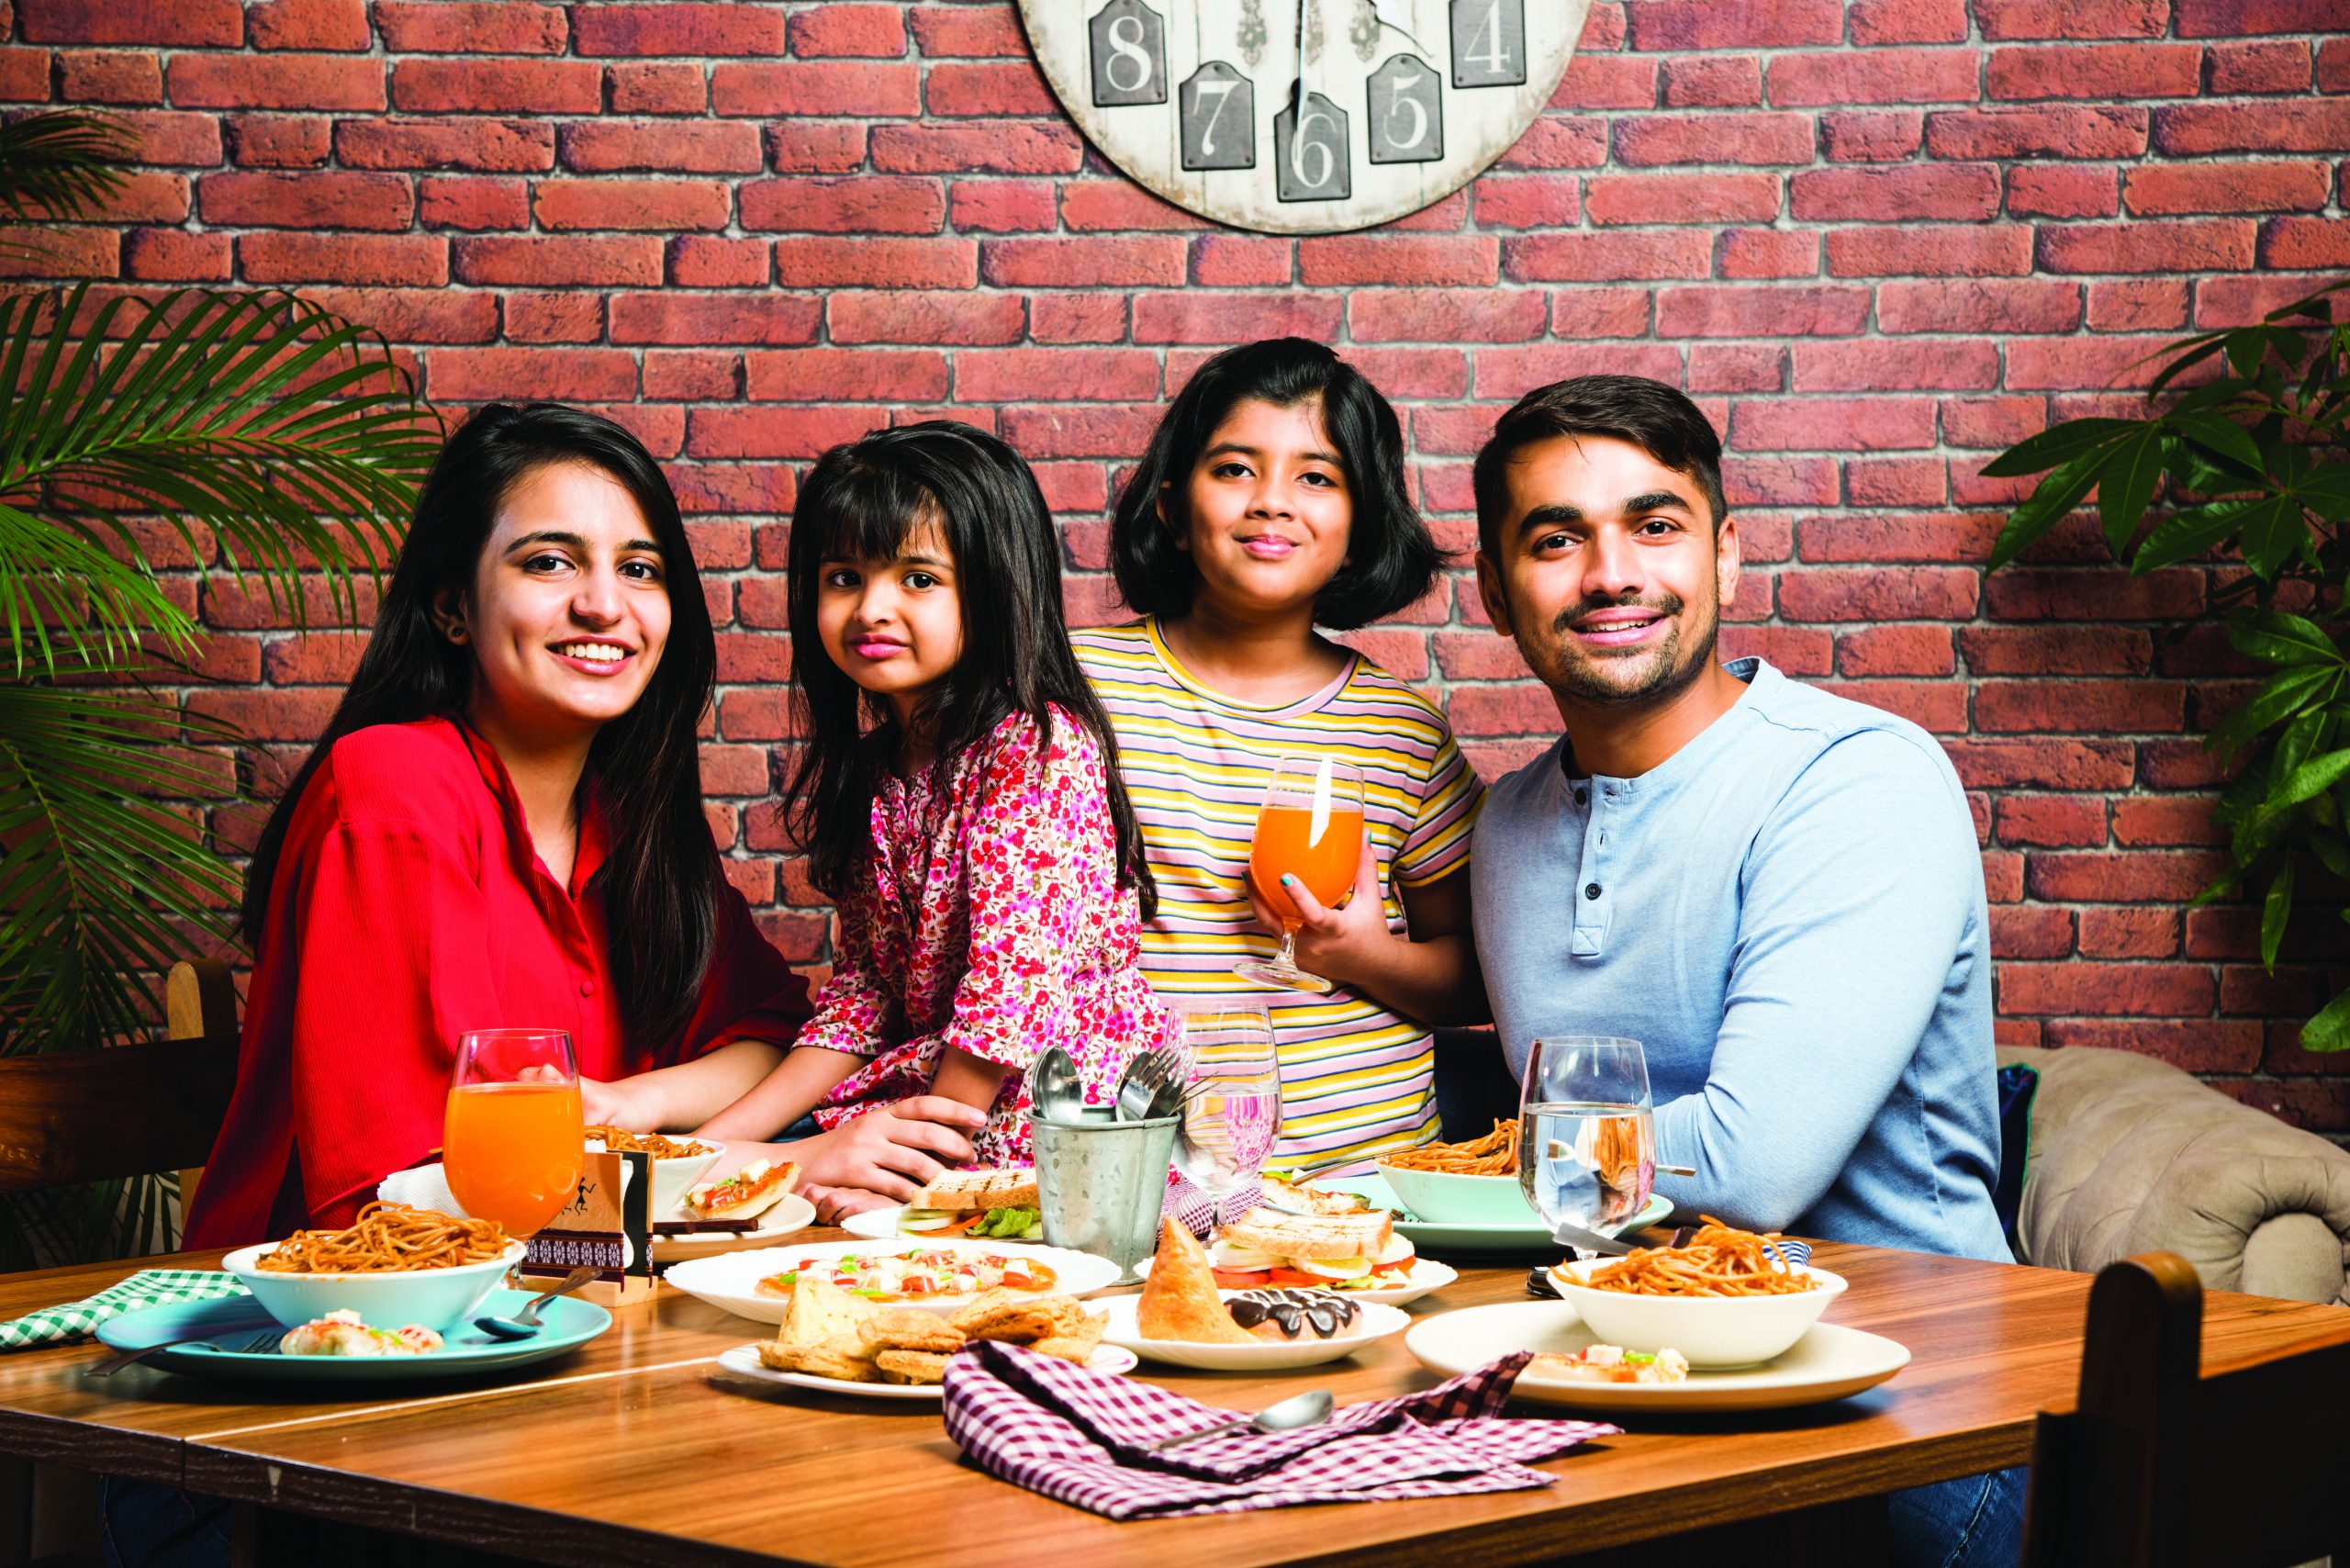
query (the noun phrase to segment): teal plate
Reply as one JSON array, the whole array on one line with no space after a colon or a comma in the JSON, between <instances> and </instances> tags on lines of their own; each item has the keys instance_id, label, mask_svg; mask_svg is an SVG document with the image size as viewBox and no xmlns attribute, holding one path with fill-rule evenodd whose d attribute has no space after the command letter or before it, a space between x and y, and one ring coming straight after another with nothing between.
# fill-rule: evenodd
<instances>
[{"instance_id":1,"label":"teal plate","mask_svg":"<svg viewBox=\"0 0 2350 1568\"><path fill-rule=\"evenodd\" d=\"M496 1340L465 1321L448 1334L442 1350L427 1355L384 1357L285 1356L274 1350L251 1354L221 1347L246 1345L274 1322L250 1297L239 1296L196 1304L158 1306L125 1314L99 1327L96 1337L110 1348L125 1351L201 1334L203 1340L158 1351L140 1364L196 1375L251 1381L325 1383L401 1383L464 1377L537 1362L565 1353L602 1335L613 1323L603 1306L562 1297L541 1307L541 1333L525 1340ZM492 1293L480 1310L483 1314L511 1315L532 1298L529 1293L500 1289Z\"/></svg>"},{"instance_id":2,"label":"teal plate","mask_svg":"<svg viewBox=\"0 0 2350 1568\"><path fill-rule=\"evenodd\" d=\"M1370 1200L1373 1206L1395 1211L1394 1230L1419 1249L1434 1251L1480 1252L1555 1250L1560 1246L1539 1221L1506 1225L1439 1224L1415 1217L1396 1197L1383 1176L1374 1174L1366 1177L1315 1180L1315 1186L1359 1194ZM1605 1232L1612 1236L1658 1223L1673 1212L1670 1199L1653 1193L1647 1205L1628 1223Z\"/></svg>"}]
</instances>

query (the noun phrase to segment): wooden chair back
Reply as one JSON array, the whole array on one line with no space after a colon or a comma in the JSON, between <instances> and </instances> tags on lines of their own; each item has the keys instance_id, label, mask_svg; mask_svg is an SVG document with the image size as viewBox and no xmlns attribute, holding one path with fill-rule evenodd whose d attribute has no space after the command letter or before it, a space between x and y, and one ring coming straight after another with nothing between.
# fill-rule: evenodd
<instances>
[{"instance_id":1,"label":"wooden chair back","mask_svg":"<svg viewBox=\"0 0 2350 1568\"><path fill-rule=\"evenodd\" d=\"M227 964L201 958L174 965L166 981L167 1040L87 1051L0 1058L0 1194L168 1170L183 1171L182 1203L192 1195L194 1171L207 1160L221 1126L235 1081L238 1047L237 1002Z\"/></svg>"},{"instance_id":2,"label":"wooden chair back","mask_svg":"<svg viewBox=\"0 0 2350 1568\"><path fill-rule=\"evenodd\" d=\"M2233 1568L2285 1568L2329 1555L2350 1565L2350 1490L2342 1481L2342 1423L2350 1408L2350 1314L2340 1334L2256 1365L2207 1378L2199 1376L2202 1291L2191 1265L2174 1253L2155 1252L2121 1260L2100 1271L2091 1289L2077 1405L2072 1413L2039 1417L2027 1510L2023 1568L2192 1568L2222 1562Z\"/></svg>"}]
</instances>

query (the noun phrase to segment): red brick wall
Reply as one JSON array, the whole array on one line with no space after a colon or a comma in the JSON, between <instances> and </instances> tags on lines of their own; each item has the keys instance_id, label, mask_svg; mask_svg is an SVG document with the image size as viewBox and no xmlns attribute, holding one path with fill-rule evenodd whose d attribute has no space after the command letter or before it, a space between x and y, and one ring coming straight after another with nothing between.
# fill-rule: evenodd
<instances>
[{"instance_id":1,"label":"red brick wall","mask_svg":"<svg viewBox=\"0 0 2350 1568\"><path fill-rule=\"evenodd\" d=\"M1281 331L1338 342L1406 409L1427 506L1455 545L1470 540L1468 459L1497 407L1539 381L1588 369L1632 370L1684 385L1727 431L1750 566L1730 646L1918 720L1945 739L1975 797L1999 950L2002 1034L2013 1041L2121 1045L2165 1057L2312 1126L2350 1129L2350 1075L2289 1043L2329 978L2317 962L2262 974L2246 911L2181 909L2216 866L2198 733L2243 687L2209 629L2172 646L2158 629L2204 604L2211 574L2188 567L2131 581L2102 564L2085 530L1986 583L1976 568L2015 486L1978 476L1988 452L2144 381L2134 360L2176 332L2240 320L2350 264L2341 186L2350 132L2350 4L2337 0L1602 0L1551 110L1472 187L1381 233L1292 241L1223 230L1157 202L1090 153L1041 84L1009 4L554 4L484 0L1 0L0 100L118 105L147 163L108 226L73 232L67 274L132 280L292 285L387 333L443 409L521 391L604 407L672 462L722 625L722 692L705 776L739 881L796 958L820 957L826 922L756 809L772 789L787 663L778 570L797 472L822 448L890 418L941 409L997 430L1032 458L1065 522L1075 602L1105 608L1102 515L1119 462L1138 450L1165 395L1213 345ZM1363 643L1441 697L1488 775L1527 756L1556 722L1460 578ZM293 640L263 603L207 581L210 685L187 689L189 708L232 717L281 753L316 732L352 655L349 637ZM2305 915L2304 960L2343 951Z\"/></svg>"}]
</instances>

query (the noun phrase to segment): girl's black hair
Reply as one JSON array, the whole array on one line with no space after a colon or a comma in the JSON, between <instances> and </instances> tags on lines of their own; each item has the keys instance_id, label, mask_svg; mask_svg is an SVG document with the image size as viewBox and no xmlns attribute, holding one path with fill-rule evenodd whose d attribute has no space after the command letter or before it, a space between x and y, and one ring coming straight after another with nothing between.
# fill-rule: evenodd
<instances>
[{"instance_id":1,"label":"girl's black hair","mask_svg":"<svg viewBox=\"0 0 2350 1568\"><path fill-rule=\"evenodd\" d=\"M1055 704L1091 734L1102 752L1116 844L1118 886L1136 888L1145 920L1156 911L1156 890L1119 769L1113 732L1069 644L1062 597L1058 538L1033 473L1010 445L957 420L934 420L878 431L825 452L801 487L792 519L789 559L789 609L798 722L805 742L783 811L791 842L809 857L814 885L837 900L848 894L867 857L875 786L901 740L890 705L857 686L825 653L817 626L818 592L825 561L890 562L921 523L934 521L953 555L962 613L962 656L928 696L915 720L934 749L939 772L1014 711L1027 714L1048 740Z\"/></svg>"},{"instance_id":2,"label":"girl's black hair","mask_svg":"<svg viewBox=\"0 0 2350 1568\"><path fill-rule=\"evenodd\" d=\"M660 662L637 703L598 733L590 750L589 777L608 803L612 834L611 854L594 877L614 934L610 958L624 1021L641 1042L662 1043L692 1014L712 954L721 868L701 803L697 732L715 677L716 649L708 608L674 494L655 461L633 435L608 419L559 404L486 405L446 443L424 483L415 514L355 674L320 739L271 813L253 855L241 912L247 942L260 942L276 867L296 804L337 739L364 727L464 714L476 669L474 651L450 640L432 622L433 602L448 589L469 594L502 500L519 479L551 464L576 463L602 471L632 494L660 548L672 620Z\"/></svg>"},{"instance_id":3,"label":"girl's black hair","mask_svg":"<svg viewBox=\"0 0 2350 1568\"><path fill-rule=\"evenodd\" d=\"M1427 592L1445 558L1409 497L1401 426L1393 407L1367 378L1326 346L1298 337L1263 340L1221 352L1203 364L1175 398L1118 498L1111 529L1110 561L1124 600L1137 612L1176 619L1190 610L1197 584L1196 567L1177 543L1186 530L1181 512L1192 474L1216 431L1240 402L1256 399L1286 409L1318 398L1324 423L1345 474L1353 506L1347 563L1316 596L1315 622L1341 631L1367 625L1416 601Z\"/></svg>"}]
</instances>

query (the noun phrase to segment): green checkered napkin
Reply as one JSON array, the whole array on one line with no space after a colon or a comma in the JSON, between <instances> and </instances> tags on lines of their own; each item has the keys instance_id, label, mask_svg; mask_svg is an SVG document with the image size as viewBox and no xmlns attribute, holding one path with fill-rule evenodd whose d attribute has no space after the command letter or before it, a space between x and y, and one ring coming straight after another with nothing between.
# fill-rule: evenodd
<instances>
[{"instance_id":1,"label":"green checkered napkin","mask_svg":"<svg viewBox=\"0 0 2350 1568\"><path fill-rule=\"evenodd\" d=\"M86 1337L102 1324L129 1312L154 1306L194 1303L248 1294L244 1286L229 1274L214 1271L148 1270L133 1274L118 1284L86 1299L48 1308L0 1325L0 1350L50 1344Z\"/></svg>"}]
</instances>

